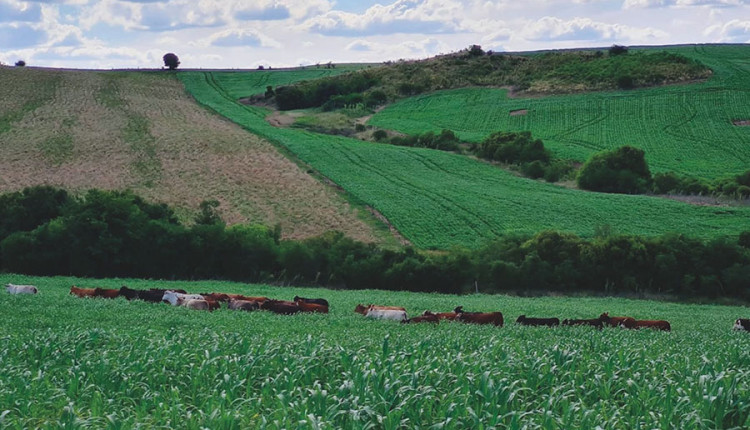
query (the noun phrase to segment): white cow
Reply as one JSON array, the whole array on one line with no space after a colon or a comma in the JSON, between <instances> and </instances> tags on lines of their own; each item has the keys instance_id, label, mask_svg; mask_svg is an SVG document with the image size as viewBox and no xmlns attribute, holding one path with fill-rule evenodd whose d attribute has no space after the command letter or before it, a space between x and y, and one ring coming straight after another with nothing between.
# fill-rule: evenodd
<instances>
[{"instance_id":1,"label":"white cow","mask_svg":"<svg viewBox=\"0 0 750 430\"><path fill-rule=\"evenodd\" d=\"M163 296L162 301L170 303L173 306L179 306L178 299L181 298L184 300L202 300L206 299L201 295L197 294L184 294L176 292L172 290L166 290Z\"/></svg>"},{"instance_id":2,"label":"white cow","mask_svg":"<svg viewBox=\"0 0 750 430\"><path fill-rule=\"evenodd\" d=\"M38 290L36 286L30 285L24 285L6 284L5 286L8 293L13 294L37 294Z\"/></svg>"},{"instance_id":3,"label":"white cow","mask_svg":"<svg viewBox=\"0 0 750 430\"><path fill-rule=\"evenodd\" d=\"M407 319L407 315L405 311L401 310L383 309L378 309L371 306L367 311L365 315L367 317L378 319L385 319L389 320L402 321Z\"/></svg>"},{"instance_id":4,"label":"white cow","mask_svg":"<svg viewBox=\"0 0 750 430\"><path fill-rule=\"evenodd\" d=\"M186 308L197 310L210 310L210 307L208 301L201 299L185 299L180 297L176 300L177 306L187 307Z\"/></svg>"}]
</instances>

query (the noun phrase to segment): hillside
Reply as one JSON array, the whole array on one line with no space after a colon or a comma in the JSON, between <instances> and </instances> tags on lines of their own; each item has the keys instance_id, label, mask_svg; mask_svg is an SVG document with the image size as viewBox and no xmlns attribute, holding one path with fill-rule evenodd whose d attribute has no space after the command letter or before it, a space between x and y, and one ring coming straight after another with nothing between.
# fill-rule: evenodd
<instances>
[{"instance_id":1,"label":"hillside","mask_svg":"<svg viewBox=\"0 0 750 430\"><path fill-rule=\"evenodd\" d=\"M750 127L741 125L750 117L750 45L730 45L726 46L697 46L668 48L673 52L699 60L713 69L714 73L706 82L621 91L538 97L510 96L507 90L471 88L438 92L402 100L373 115L368 124L409 134L450 129L463 138L477 142L495 131L530 131L559 157L583 161L596 152L629 145L644 149L648 163L654 172L673 172L701 178L716 179L743 173L750 167Z\"/></svg>"},{"instance_id":2,"label":"hillside","mask_svg":"<svg viewBox=\"0 0 750 430\"><path fill-rule=\"evenodd\" d=\"M299 238L314 236L334 228L363 241L390 241L388 231L378 231L370 214L352 207L337 191L313 178L264 140L198 106L173 75L158 73L70 71L0 67L0 163L0 192L14 191L37 184L50 184L76 192L91 188L110 189L130 189L149 200L166 203L176 208L183 221L192 219L201 201L215 199L220 201L220 213L228 223L255 222L271 225L281 224L284 237ZM331 72L318 70L317 77Z\"/></svg>"},{"instance_id":3,"label":"hillside","mask_svg":"<svg viewBox=\"0 0 750 430\"><path fill-rule=\"evenodd\" d=\"M642 196L610 195L579 191L521 178L490 165L463 156L437 151L391 146L300 130L273 127L264 118L272 112L268 109L240 104L237 100L248 95L263 93L272 72L254 73L189 72L178 75L199 102L285 149L340 186L354 198L371 206L384 215L401 234L418 247L442 249L457 245L477 246L487 240L518 233L533 233L547 229L567 231L591 237L598 227L608 226L616 233L655 235L671 232L680 232L703 238L737 234L746 229L750 208L695 206L660 198ZM296 77L289 75L274 75L278 86L286 79L291 81Z\"/></svg>"}]
</instances>

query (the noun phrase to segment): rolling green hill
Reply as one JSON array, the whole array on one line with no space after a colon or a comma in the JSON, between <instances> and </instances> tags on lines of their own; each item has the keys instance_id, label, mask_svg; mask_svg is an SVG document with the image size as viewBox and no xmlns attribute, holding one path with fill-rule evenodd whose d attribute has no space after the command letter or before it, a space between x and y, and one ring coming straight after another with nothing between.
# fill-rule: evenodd
<instances>
[{"instance_id":1,"label":"rolling green hill","mask_svg":"<svg viewBox=\"0 0 750 430\"><path fill-rule=\"evenodd\" d=\"M412 243L421 248L447 248L454 245L476 246L487 240L514 233L530 233L545 229L557 229L591 237L597 227L608 225L617 233L653 235L677 231L704 238L736 234L748 228L746 222L750 213L750 208L694 206L669 200L643 196L608 195L578 191L520 178L487 164L455 154L369 143L351 139L271 126L264 119L271 111L259 107L242 105L235 100L256 93L262 93L269 78L260 73L189 72L178 75L199 102L285 149L340 186L355 198L379 211ZM295 76L285 75L275 79L293 81Z\"/></svg>"},{"instance_id":2,"label":"rolling green hill","mask_svg":"<svg viewBox=\"0 0 750 430\"><path fill-rule=\"evenodd\" d=\"M669 50L700 60L715 71L707 82L633 90L527 98L511 98L505 89L470 88L433 93L404 100L391 105L371 118L369 124L410 134L449 129L468 140L478 141L495 131L530 131L559 157L584 161L593 153L626 145L636 146L645 150L647 160L653 172L673 171L685 175L714 179L738 174L750 169L750 127L734 125L733 121L750 120L750 46L746 45L677 47Z\"/></svg>"}]
</instances>

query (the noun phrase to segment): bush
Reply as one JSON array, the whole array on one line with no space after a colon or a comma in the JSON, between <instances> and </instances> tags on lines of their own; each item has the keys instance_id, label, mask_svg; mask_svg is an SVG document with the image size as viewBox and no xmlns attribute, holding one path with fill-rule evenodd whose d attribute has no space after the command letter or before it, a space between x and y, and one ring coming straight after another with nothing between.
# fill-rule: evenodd
<instances>
[{"instance_id":1,"label":"bush","mask_svg":"<svg viewBox=\"0 0 750 430\"><path fill-rule=\"evenodd\" d=\"M26 62L23 60L18 60L15 64L16 67L24 67L26 66Z\"/></svg>"},{"instance_id":2,"label":"bush","mask_svg":"<svg viewBox=\"0 0 750 430\"><path fill-rule=\"evenodd\" d=\"M373 138L377 141L381 141L386 140L388 136L386 131L384 130L375 130L373 133Z\"/></svg>"},{"instance_id":3,"label":"bush","mask_svg":"<svg viewBox=\"0 0 750 430\"><path fill-rule=\"evenodd\" d=\"M652 178L647 164L645 160L645 151L628 146L624 146L612 151L607 151L595 154L585 163L579 172L577 182L579 187L587 190L614 193L634 194L647 192L650 188Z\"/></svg>"},{"instance_id":4,"label":"bush","mask_svg":"<svg viewBox=\"0 0 750 430\"><path fill-rule=\"evenodd\" d=\"M173 53L168 53L163 56L163 61L165 66L170 70L174 70L179 66L180 62L177 56Z\"/></svg>"},{"instance_id":5,"label":"bush","mask_svg":"<svg viewBox=\"0 0 750 430\"><path fill-rule=\"evenodd\" d=\"M540 139L533 140L530 132L513 133L511 132L497 132L492 134L482 141L476 148L476 154L482 158L490 160L516 164L519 163L529 163L537 160L545 163L549 162L550 156Z\"/></svg>"},{"instance_id":6,"label":"bush","mask_svg":"<svg viewBox=\"0 0 750 430\"><path fill-rule=\"evenodd\" d=\"M614 56L627 54L628 52L628 47L615 44L609 48L609 55Z\"/></svg>"}]
</instances>

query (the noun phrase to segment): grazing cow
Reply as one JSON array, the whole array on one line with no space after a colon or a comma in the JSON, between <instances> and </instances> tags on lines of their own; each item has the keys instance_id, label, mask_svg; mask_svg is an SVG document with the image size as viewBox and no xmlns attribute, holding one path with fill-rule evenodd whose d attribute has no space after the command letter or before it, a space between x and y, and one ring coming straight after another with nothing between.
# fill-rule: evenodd
<instances>
[{"instance_id":1,"label":"grazing cow","mask_svg":"<svg viewBox=\"0 0 750 430\"><path fill-rule=\"evenodd\" d=\"M329 304L327 300L322 298L305 298L297 296L295 296L293 300L295 302L300 302L311 303L321 305L329 308Z\"/></svg>"},{"instance_id":2,"label":"grazing cow","mask_svg":"<svg viewBox=\"0 0 750 430\"><path fill-rule=\"evenodd\" d=\"M478 312L464 312L461 306L456 309L458 315L456 319L461 322L476 324L493 324L496 326L502 327L504 323L502 312L490 312L486 313Z\"/></svg>"},{"instance_id":3,"label":"grazing cow","mask_svg":"<svg viewBox=\"0 0 750 430\"><path fill-rule=\"evenodd\" d=\"M299 312L300 308L296 302L284 301L270 299L265 301L260 305L260 309L268 310L274 313L290 315Z\"/></svg>"},{"instance_id":4,"label":"grazing cow","mask_svg":"<svg viewBox=\"0 0 750 430\"><path fill-rule=\"evenodd\" d=\"M9 283L5 285L6 291L10 294L37 294L38 290L36 286L30 285L18 285Z\"/></svg>"},{"instance_id":5,"label":"grazing cow","mask_svg":"<svg viewBox=\"0 0 750 430\"><path fill-rule=\"evenodd\" d=\"M599 318L605 325L612 327L618 327L632 329L636 328L636 320L631 317L611 317L606 313L602 313Z\"/></svg>"},{"instance_id":6,"label":"grazing cow","mask_svg":"<svg viewBox=\"0 0 750 430\"><path fill-rule=\"evenodd\" d=\"M734 330L746 331L750 331L750 319L737 319L734 324L733 329Z\"/></svg>"},{"instance_id":7,"label":"grazing cow","mask_svg":"<svg viewBox=\"0 0 750 430\"><path fill-rule=\"evenodd\" d=\"M116 289L105 289L96 287L94 292L94 296L97 297L108 298L112 299L117 298L120 294L120 290Z\"/></svg>"},{"instance_id":8,"label":"grazing cow","mask_svg":"<svg viewBox=\"0 0 750 430\"><path fill-rule=\"evenodd\" d=\"M260 306L259 302L255 301L241 300L230 299L228 303L228 308L231 310L239 310L250 311L259 310Z\"/></svg>"},{"instance_id":9,"label":"grazing cow","mask_svg":"<svg viewBox=\"0 0 750 430\"><path fill-rule=\"evenodd\" d=\"M597 318L598 319L565 319L562 323L562 325L567 326L591 326L595 327L600 330L603 328L603 323L601 319Z\"/></svg>"},{"instance_id":10,"label":"grazing cow","mask_svg":"<svg viewBox=\"0 0 750 430\"><path fill-rule=\"evenodd\" d=\"M440 320L439 314L434 314L429 311L425 311L424 315L401 321L403 323L419 323L424 322L438 324Z\"/></svg>"},{"instance_id":11,"label":"grazing cow","mask_svg":"<svg viewBox=\"0 0 750 430\"><path fill-rule=\"evenodd\" d=\"M211 310L210 308L209 301L201 299L188 299L181 297L176 297L176 306L180 306L196 310Z\"/></svg>"},{"instance_id":12,"label":"grazing cow","mask_svg":"<svg viewBox=\"0 0 750 430\"><path fill-rule=\"evenodd\" d=\"M220 302L229 302L231 298L230 297L229 295L222 293L200 293L200 295L204 297L206 299L208 299Z\"/></svg>"},{"instance_id":13,"label":"grazing cow","mask_svg":"<svg viewBox=\"0 0 750 430\"><path fill-rule=\"evenodd\" d=\"M405 310L391 309L381 309L371 305L365 314L366 317L378 319L385 319L389 320L402 321L407 319L407 315Z\"/></svg>"},{"instance_id":14,"label":"grazing cow","mask_svg":"<svg viewBox=\"0 0 750 430\"><path fill-rule=\"evenodd\" d=\"M70 294L74 295L81 298L88 297L95 297L95 289L91 288L79 288L75 286L71 286L70 290Z\"/></svg>"},{"instance_id":15,"label":"grazing cow","mask_svg":"<svg viewBox=\"0 0 750 430\"><path fill-rule=\"evenodd\" d=\"M546 326L551 327L560 325L560 322L558 318L529 318L524 315L520 315L516 321L517 324L528 326Z\"/></svg>"},{"instance_id":16,"label":"grazing cow","mask_svg":"<svg viewBox=\"0 0 750 430\"><path fill-rule=\"evenodd\" d=\"M405 308L401 307L391 306L384 306L369 304L371 305L366 305L358 304L355 308L354 312L366 315L370 309L389 310L400 310L406 312Z\"/></svg>"},{"instance_id":17,"label":"grazing cow","mask_svg":"<svg viewBox=\"0 0 750 430\"><path fill-rule=\"evenodd\" d=\"M124 297L128 300L132 300L140 298L139 297L139 291L137 290L131 289L125 286L122 286L119 291L119 295Z\"/></svg>"},{"instance_id":18,"label":"grazing cow","mask_svg":"<svg viewBox=\"0 0 750 430\"><path fill-rule=\"evenodd\" d=\"M648 328L665 331L671 331L671 326L669 322L664 320L636 320L634 328L638 329L643 328Z\"/></svg>"},{"instance_id":19,"label":"grazing cow","mask_svg":"<svg viewBox=\"0 0 750 430\"><path fill-rule=\"evenodd\" d=\"M205 300L204 296L197 294L187 294L175 292L174 290L168 290L163 293L162 301L170 303L173 306L179 306L177 302L180 297L184 300Z\"/></svg>"},{"instance_id":20,"label":"grazing cow","mask_svg":"<svg viewBox=\"0 0 750 430\"><path fill-rule=\"evenodd\" d=\"M328 306L325 306L317 303L313 303L301 301L295 301L300 309L301 312L327 313L329 310Z\"/></svg>"}]
</instances>

